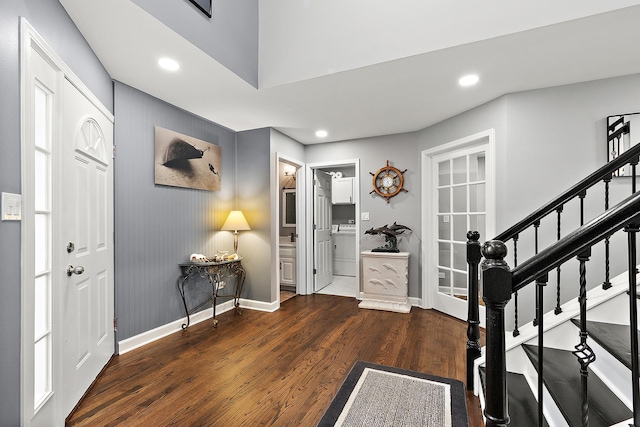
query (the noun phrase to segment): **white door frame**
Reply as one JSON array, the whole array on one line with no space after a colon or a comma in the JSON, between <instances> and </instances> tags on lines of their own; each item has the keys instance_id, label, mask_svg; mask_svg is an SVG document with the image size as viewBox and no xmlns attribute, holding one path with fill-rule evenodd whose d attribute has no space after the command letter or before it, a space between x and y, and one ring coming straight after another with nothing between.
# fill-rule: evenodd
<instances>
[{"instance_id":1,"label":"white door frame","mask_svg":"<svg viewBox=\"0 0 640 427\"><path fill-rule=\"evenodd\" d=\"M88 98L112 124L115 118L101 103L53 50L28 22L24 17L20 19L21 109L21 189L23 198L22 204L21 239L21 362L21 425L30 426L34 415L33 400L33 363L27 361L34 358L33 337L34 291L27 284L33 281L34 264L32 259L35 248L34 237L35 220L34 191L35 180L34 175L33 143L34 137L32 126L34 118L32 111L32 72L31 58L32 50L37 51L59 75L59 79L66 79ZM55 394L63 389L62 364L60 360L62 353L61 336L59 330L61 326L61 310L56 305L56 300L50 294L53 326L52 331L53 348L51 365L52 389L44 401L53 403L52 411L46 413L55 419L42 420L48 425L59 425L60 418L64 425L65 414L61 413L63 400ZM61 103L54 100L54 116L51 120L53 125L52 172L60 173L60 160L56 159L60 137L60 120L55 115ZM60 273L59 269L65 268L57 251L52 251L51 268L53 277L58 277ZM60 230L54 226L51 231L51 242L59 240ZM59 202L54 193L52 201L52 212L59 209ZM59 182L59 176L52 174L54 185ZM63 191L60 187L54 191ZM115 340L113 344L115 351Z\"/></svg>"},{"instance_id":2,"label":"white door frame","mask_svg":"<svg viewBox=\"0 0 640 427\"><path fill-rule=\"evenodd\" d=\"M302 278L306 276L306 259L303 255L307 237L305 231L307 229L305 221L306 221L305 208L306 188L304 184L306 170L304 162L289 156L276 152L275 158L276 184L275 182L276 193L274 197L275 213L272 219L271 233L272 243L276 257L274 265L279 265L280 253L279 246L279 229L281 218L281 206L279 199L282 185L279 172L279 164L282 162L293 165L297 168L296 177L296 230L297 234L296 255L296 292L299 294L306 294L306 287ZM280 305L279 286L280 288L280 269L275 267L272 271L272 295L276 295L277 309Z\"/></svg>"},{"instance_id":3,"label":"white door frame","mask_svg":"<svg viewBox=\"0 0 640 427\"><path fill-rule=\"evenodd\" d=\"M437 233L432 215L434 196L432 178L433 174L432 165L432 158L446 152L460 149L485 142L488 146L486 151L487 163L486 173L487 183L486 216L486 231L489 236L481 236L481 242L495 236L495 129L489 129L427 150L422 151L422 191L421 200L423 213L422 218L422 263L423 267L422 282L423 308L433 308L434 300L437 287L433 285L433 277L437 277L434 273L433 254L436 249ZM480 319L483 326L485 319L481 313Z\"/></svg>"},{"instance_id":4,"label":"white door frame","mask_svg":"<svg viewBox=\"0 0 640 427\"><path fill-rule=\"evenodd\" d=\"M360 159L345 159L342 160L312 163L306 163L306 178L304 185L306 192L305 202L306 206L305 212L306 216L304 229L299 229L299 233L306 235L305 255L306 259L306 269L305 274L306 280L304 293L298 288L298 293L305 294L314 294L314 289L313 258L314 252L313 232L312 228L314 221L313 214L313 177L315 169L324 169L332 167L353 166L355 169L354 186L355 190L354 196L355 202L356 243L355 248L356 270L356 283L360 283L360 222ZM356 294L357 299L361 299L361 293L359 289Z\"/></svg>"}]
</instances>

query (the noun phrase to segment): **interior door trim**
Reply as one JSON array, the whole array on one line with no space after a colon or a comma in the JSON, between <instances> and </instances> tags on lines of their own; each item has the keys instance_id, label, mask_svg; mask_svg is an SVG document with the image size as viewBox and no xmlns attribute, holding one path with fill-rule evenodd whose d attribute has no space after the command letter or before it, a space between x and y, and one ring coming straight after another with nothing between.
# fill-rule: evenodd
<instances>
[{"instance_id":1,"label":"interior door trim","mask_svg":"<svg viewBox=\"0 0 640 427\"><path fill-rule=\"evenodd\" d=\"M361 236L360 211L361 207L360 198L360 159L356 158L312 163L307 163L305 167L306 171L306 180L304 184L307 196L305 200L306 206L306 227L303 232L308 236L305 247L307 268L305 273L307 294L314 294L313 260L313 231L311 228L313 224L313 173L315 169L320 169L343 166L355 166L354 199L355 197L356 236ZM360 247L358 242L356 245L356 282L358 286L357 299L362 299L362 292L360 288Z\"/></svg>"}]
</instances>

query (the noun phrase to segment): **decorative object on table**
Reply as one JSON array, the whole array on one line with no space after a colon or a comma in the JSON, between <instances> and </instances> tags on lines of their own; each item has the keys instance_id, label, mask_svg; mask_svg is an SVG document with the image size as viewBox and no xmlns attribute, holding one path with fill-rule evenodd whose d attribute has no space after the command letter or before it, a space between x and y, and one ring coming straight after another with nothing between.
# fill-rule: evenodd
<instances>
[{"instance_id":1,"label":"decorative object on table","mask_svg":"<svg viewBox=\"0 0 640 427\"><path fill-rule=\"evenodd\" d=\"M229 256L228 251L217 251L214 257L214 261L219 262L224 261L229 259Z\"/></svg>"},{"instance_id":2,"label":"decorative object on table","mask_svg":"<svg viewBox=\"0 0 640 427\"><path fill-rule=\"evenodd\" d=\"M611 161L623 154L626 151L640 142L640 133L636 130L640 128L640 113L628 113L630 114L615 115L607 117L607 160ZM632 172L631 165L627 164L615 172L612 176L631 176Z\"/></svg>"},{"instance_id":3,"label":"decorative object on table","mask_svg":"<svg viewBox=\"0 0 640 427\"><path fill-rule=\"evenodd\" d=\"M460 381L363 361L357 361L349 373L318 425L320 427L328 427L338 425L390 425L468 427L468 416L464 383Z\"/></svg>"},{"instance_id":4,"label":"decorative object on table","mask_svg":"<svg viewBox=\"0 0 640 427\"><path fill-rule=\"evenodd\" d=\"M211 18L212 16L212 0L190 0L191 3L195 6L208 17Z\"/></svg>"},{"instance_id":5,"label":"decorative object on table","mask_svg":"<svg viewBox=\"0 0 640 427\"><path fill-rule=\"evenodd\" d=\"M395 221L391 226L385 225L381 227L375 228L371 228L365 231L365 234L377 235L381 235L385 237L385 245L372 249L372 252L389 252L396 253L400 251L397 247L397 236L403 233L407 230L412 231L409 227L403 225L397 224Z\"/></svg>"},{"instance_id":6,"label":"decorative object on table","mask_svg":"<svg viewBox=\"0 0 640 427\"><path fill-rule=\"evenodd\" d=\"M195 263L203 263L210 262L210 261L205 255L196 253L194 253L190 255L190 262Z\"/></svg>"},{"instance_id":7,"label":"decorative object on table","mask_svg":"<svg viewBox=\"0 0 640 427\"><path fill-rule=\"evenodd\" d=\"M233 256L233 260L237 258L238 238L238 231L242 231L251 230L242 212L243 211L235 210L230 212L228 216L221 229L221 230L226 231L234 231L234 253L228 257L231 259Z\"/></svg>"},{"instance_id":8,"label":"decorative object on table","mask_svg":"<svg viewBox=\"0 0 640 427\"><path fill-rule=\"evenodd\" d=\"M221 191L221 146L156 126L155 131L155 184L215 191Z\"/></svg>"},{"instance_id":9,"label":"decorative object on table","mask_svg":"<svg viewBox=\"0 0 640 427\"><path fill-rule=\"evenodd\" d=\"M386 165L374 173L370 172L373 177L372 181L373 189L369 194L375 193L386 199L387 203L389 203L390 198L395 196L401 192L408 192L408 190L404 189L404 180L403 175L408 169L401 171L398 169L389 165L389 161L387 159Z\"/></svg>"}]
</instances>

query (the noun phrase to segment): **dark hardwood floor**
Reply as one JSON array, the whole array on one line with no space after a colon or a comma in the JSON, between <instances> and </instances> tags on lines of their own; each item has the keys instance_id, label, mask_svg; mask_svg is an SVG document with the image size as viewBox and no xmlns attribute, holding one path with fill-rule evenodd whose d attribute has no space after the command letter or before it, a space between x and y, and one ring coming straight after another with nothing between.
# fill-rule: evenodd
<instances>
[{"instance_id":1,"label":"dark hardwood floor","mask_svg":"<svg viewBox=\"0 0 640 427\"><path fill-rule=\"evenodd\" d=\"M209 320L113 359L68 420L67 426L315 426L330 403L355 361L363 360L466 381L466 323L434 311L413 307L410 314L404 314L358 308L356 299L324 295L295 296L281 304L281 309L274 313L245 310L241 316L232 311L219 315L219 326L215 330ZM471 427L483 426L478 399L467 391L467 403Z\"/></svg>"}]
</instances>

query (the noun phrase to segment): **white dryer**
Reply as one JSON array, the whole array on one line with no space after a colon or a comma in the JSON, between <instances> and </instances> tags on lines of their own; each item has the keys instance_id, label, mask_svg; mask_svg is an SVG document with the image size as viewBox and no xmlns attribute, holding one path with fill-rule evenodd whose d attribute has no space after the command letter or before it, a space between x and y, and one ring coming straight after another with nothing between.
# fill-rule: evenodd
<instances>
[{"instance_id":1,"label":"white dryer","mask_svg":"<svg viewBox=\"0 0 640 427\"><path fill-rule=\"evenodd\" d=\"M337 231L332 233L332 237L334 246L333 255L333 271L334 275L349 276L355 277L356 273L356 245L355 224L340 224Z\"/></svg>"}]
</instances>

